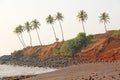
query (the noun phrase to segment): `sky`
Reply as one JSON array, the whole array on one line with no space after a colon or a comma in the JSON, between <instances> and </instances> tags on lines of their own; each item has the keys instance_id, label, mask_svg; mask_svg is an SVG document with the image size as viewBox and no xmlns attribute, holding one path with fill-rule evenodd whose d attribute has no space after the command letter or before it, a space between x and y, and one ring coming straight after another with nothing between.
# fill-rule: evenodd
<instances>
[{"instance_id":1,"label":"sky","mask_svg":"<svg viewBox=\"0 0 120 80\"><path fill-rule=\"evenodd\" d=\"M27 21L31 22L32 20L37 19L40 23L39 34L43 45L51 44L55 42L54 38L54 34L53 34L51 25L47 24L46 23L46 17L50 14L54 17L57 12L61 12L64 17L63 21L62 22L62 28L63 26L65 40L67 40L75 37L79 32L83 32L82 24L79 22L76 16L80 10L84 10L88 14L88 18L86 22L84 22L85 27L87 35L88 34L94 34L103 33L105 32L103 24L99 22L99 17L101 13L105 12L109 14L110 18L110 23L107 24L107 29L109 30L113 30L120 29L120 0L0 0L0 55L8 55L15 51L23 48L16 34L14 33L13 32L16 26L17 27L19 25L25 25L23 24ZM54 26L56 33L56 34L60 41L62 40L60 28L59 23L56 21L53 26ZM38 41L36 32L35 31L31 31L32 38L33 44L34 46L39 45L39 41ZM28 47L29 45L29 36L26 31L23 34L23 37Z\"/></svg>"}]
</instances>

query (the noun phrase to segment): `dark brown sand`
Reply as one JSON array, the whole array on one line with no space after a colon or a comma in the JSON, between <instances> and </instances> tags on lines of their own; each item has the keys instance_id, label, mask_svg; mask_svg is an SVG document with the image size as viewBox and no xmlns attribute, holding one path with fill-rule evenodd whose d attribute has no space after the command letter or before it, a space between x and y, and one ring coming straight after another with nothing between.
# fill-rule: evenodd
<instances>
[{"instance_id":1,"label":"dark brown sand","mask_svg":"<svg viewBox=\"0 0 120 80\"><path fill-rule=\"evenodd\" d=\"M53 72L48 73L40 74L34 77L31 77L23 80L120 80L120 62L109 62L107 63L87 63L76 65L71 66L69 67L63 68Z\"/></svg>"}]
</instances>

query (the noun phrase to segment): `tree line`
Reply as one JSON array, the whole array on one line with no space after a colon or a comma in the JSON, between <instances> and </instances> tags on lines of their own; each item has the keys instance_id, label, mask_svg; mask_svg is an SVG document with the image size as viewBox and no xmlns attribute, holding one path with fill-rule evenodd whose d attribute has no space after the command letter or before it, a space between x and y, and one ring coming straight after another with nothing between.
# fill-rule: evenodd
<instances>
[{"instance_id":1,"label":"tree line","mask_svg":"<svg viewBox=\"0 0 120 80\"><path fill-rule=\"evenodd\" d=\"M20 41L24 48L26 47L25 40L24 42L23 36L23 32L26 31L27 31L28 34L30 39L30 46L32 46L32 42L31 31L34 30L36 31L40 45L42 46L42 44L39 34L38 30L40 25L40 22L38 20L34 19L33 21L29 22L28 21L23 25L18 25L14 30L14 31L17 35ZM63 43L64 41L64 34L61 22L63 21L64 15L63 17L62 13L58 12L57 13L54 17L52 15L48 15L48 17L46 19L46 23L51 25L52 27L53 32L54 34L55 40L57 43L58 39L56 35L56 31L55 33L54 25L53 27L55 21L59 21L58 22L60 26L62 39ZM83 10L82 9L79 13L78 11L77 17L78 19L82 24L83 29L84 33L86 33L84 25L84 23L88 18L88 17L87 13ZM105 12L104 12L100 14L99 18L100 22L104 24L105 32L107 32L106 24L108 23L110 18L109 19L109 14Z\"/></svg>"}]
</instances>

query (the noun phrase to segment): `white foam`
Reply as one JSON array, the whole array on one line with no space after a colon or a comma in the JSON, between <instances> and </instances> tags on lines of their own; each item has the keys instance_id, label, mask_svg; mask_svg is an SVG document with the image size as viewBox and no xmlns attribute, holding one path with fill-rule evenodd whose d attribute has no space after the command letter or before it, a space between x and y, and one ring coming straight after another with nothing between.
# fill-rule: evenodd
<instances>
[{"instance_id":1,"label":"white foam","mask_svg":"<svg viewBox=\"0 0 120 80\"><path fill-rule=\"evenodd\" d=\"M6 77L11 76L24 75L31 75L44 73L51 72L57 70L57 69L50 68L46 68L40 67L42 68L36 67L31 67L21 66L7 65L0 65L0 77Z\"/></svg>"}]
</instances>

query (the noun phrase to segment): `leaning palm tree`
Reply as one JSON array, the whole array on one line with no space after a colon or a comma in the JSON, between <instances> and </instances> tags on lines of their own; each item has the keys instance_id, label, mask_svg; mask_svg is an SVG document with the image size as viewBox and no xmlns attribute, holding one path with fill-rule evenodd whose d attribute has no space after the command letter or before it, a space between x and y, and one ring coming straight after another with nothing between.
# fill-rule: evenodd
<instances>
[{"instance_id":1,"label":"leaning palm tree","mask_svg":"<svg viewBox=\"0 0 120 80\"><path fill-rule=\"evenodd\" d=\"M85 34L85 29L83 21L84 23L86 19L87 21L88 16L86 12L83 10L82 10L78 13L77 18L80 19L78 20L82 22L82 24L84 32Z\"/></svg>"},{"instance_id":2,"label":"leaning palm tree","mask_svg":"<svg viewBox=\"0 0 120 80\"><path fill-rule=\"evenodd\" d=\"M22 34L24 30L22 25L18 25L18 27L20 31L19 31L21 35L21 38L24 45L26 48L26 45L23 38L23 34Z\"/></svg>"},{"instance_id":3,"label":"leaning palm tree","mask_svg":"<svg viewBox=\"0 0 120 80\"><path fill-rule=\"evenodd\" d=\"M55 31L53 26L54 22L54 18L50 15L46 18L46 22L49 24L51 24L54 34L54 36L56 41L56 43L58 39L57 39Z\"/></svg>"},{"instance_id":4,"label":"leaning palm tree","mask_svg":"<svg viewBox=\"0 0 120 80\"><path fill-rule=\"evenodd\" d=\"M33 27L33 31L35 29L38 36L38 39L40 43L40 45L42 45L38 31L40 23L39 24L39 20L38 22L36 19L31 22Z\"/></svg>"},{"instance_id":5,"label":"leaning palm tree","mask_svg":"<svg viewBox=\"0 0 120 80\"><path fill-rule=\"evenodd\" d=\"M29 22L26 22L25 25L25 29L28 33L30 38L30 46L32 46L32 38L30 32L32 28L32 27Z\"/></svg>"},{"instance_id":6,"label":"leaning palm tree","mask_svg":"<svg viewBox=\"0 0 120 80\"><path fill-rule=\"evenodd\" d=\"M21 38L20 37L21 31L19 27L16 27L14 31L14 33L16 33L19 39L19 40L24 48L25 48L25 46Z\"/></svg>"},{"instance_id":7,"label":"leaning palm tree","mask_svg":"<svg viewBox=\"0 0 120 80\"><path fill-rule=\"evenodd\" d=\"M105 30L107 33L106 23L108 23L110 18L109 19L109 15L107 13L103 12L103 14L102 12L100 16L99 16L101 24L102 23L104 23Z\"/></svg>"},{"instance_id":8,"label":"leaning palm tree","mask_svg":"<svg viewBox=\"0 0 120 80\"><path fill-rule=\"evenodd\" d=\"M61 13L59 12L58 11L56 17L55 15L55 20L59 20L58 21L60 25L62 36L62 41L64 41L64 35L61 23L62 20L63 22L63 17Z\"/></svg>"}]
</instances>

